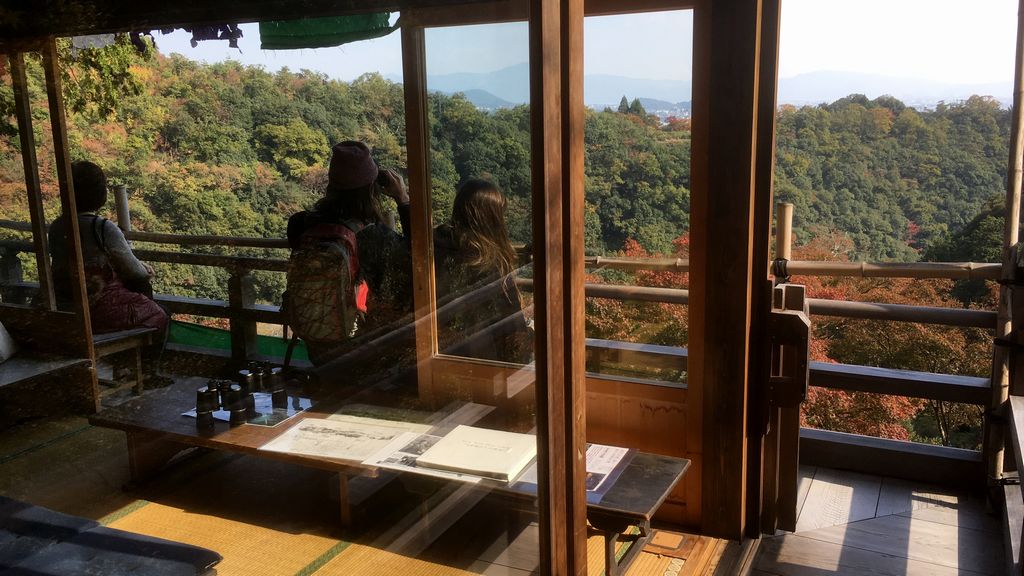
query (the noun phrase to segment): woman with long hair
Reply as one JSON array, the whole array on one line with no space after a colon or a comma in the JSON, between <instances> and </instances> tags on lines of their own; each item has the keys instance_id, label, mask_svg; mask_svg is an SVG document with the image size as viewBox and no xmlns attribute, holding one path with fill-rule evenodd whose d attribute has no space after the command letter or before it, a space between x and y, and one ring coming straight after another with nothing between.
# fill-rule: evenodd
<instances>
[{"instance_id":1,"label":"woman with long hair","mask_svg":"<svg viewBox=\"0 0 1024 576\"><path fill-rule=\"evenodd\" d=\"M528 362L532 352L532 335L526 323L514 274L517 264L516 253L510 242L506 221L507 201L497 186L487 180L473 179L464 183L457 192L450 223L437 227L434 235L436 288L439 307L439 344L442 352L473 357L521 363Z\"/></svg>"}]
</instances>

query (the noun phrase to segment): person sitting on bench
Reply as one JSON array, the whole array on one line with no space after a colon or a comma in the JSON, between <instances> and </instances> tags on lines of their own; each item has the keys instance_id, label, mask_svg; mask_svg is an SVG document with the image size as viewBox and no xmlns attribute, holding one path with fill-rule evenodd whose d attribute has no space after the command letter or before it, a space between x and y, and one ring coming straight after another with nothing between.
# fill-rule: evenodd
<instances>
[{"instance_id":1,"label":"person sitting on bench","mask_svg":"<svg viewBox=\"0 0 1024 576\"><path fill-rule=\"evenodd\" d=\"M143 327L157 329L154 343L143 355L149 360L146 380L150 386L168 383L165 378L156 376L156 363L163 348L169 322L168 313L154 301L151 283L154 269L136 258L120 228L113 222L96 214L107 200L107 179L102 169L91 161L77 161L72 164L72 174L92 330L95 335ZM59 307L69 307L72 297L70 268L72 261L68 254L66 215L61 214L52 224L49 231L49 249L52 261L55 294Z\"/></svg>"}]
</instances>

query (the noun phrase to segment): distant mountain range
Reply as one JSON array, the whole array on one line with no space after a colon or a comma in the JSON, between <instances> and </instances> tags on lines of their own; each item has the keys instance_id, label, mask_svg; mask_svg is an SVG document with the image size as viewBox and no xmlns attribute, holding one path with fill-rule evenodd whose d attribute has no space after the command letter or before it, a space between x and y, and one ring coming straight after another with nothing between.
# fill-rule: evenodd
<instances>
[{"instance_id":1,"label":"distant mountain range","mask_svg":"<svg viewBox=\"0 0 1024 576\"><path fill-rule=\"evenodd\" d=\"M1005 106L1012 104L1012 78L1002 83L968 84L947 83L909 78L833 71L820 71L779 79L779 103L799 105L831 102L851 94L863 94L872 99L882 95L891 95L911 106L918 107L933 107L940 101L950 102L964 100L973 95L993 96Z\"/></svg>"},{"instance_id":2,"label":"distant mountain range","mask_svg":"<svg viewBox=\"0 0 1024 576\"><path fill-rule=\"evenodd\" d=\"M890 76L831 71L821 71L779 79L779 103L784 104L805 105L832 101L856 93L872 98L889 94L914 107L932 107L940 101L952 102L965 99L972 95L992 96L1008 107L1012 98L1012 80L1000 83L974 84L957 84ZM647 111L663 117L674 115L682 117L689 115L692 85L689 80L658 80L599 74L584 76L584 100L586 105L598 110L608 107L616 109L623 95L630 101L638 97ZM488 73L462 73L427 76L428 90L450 94L461 92L479 108L494 109L527 103L529 99L529 66L524 63Z\"/></svg>"}]
</instances>

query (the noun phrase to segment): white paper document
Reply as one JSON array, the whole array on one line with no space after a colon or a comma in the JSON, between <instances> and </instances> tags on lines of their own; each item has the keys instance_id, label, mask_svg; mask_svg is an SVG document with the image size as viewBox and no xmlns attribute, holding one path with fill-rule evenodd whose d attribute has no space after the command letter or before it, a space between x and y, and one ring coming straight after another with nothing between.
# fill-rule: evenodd
<instances>
[{"instance_id":1,"label":"white paper document","mask_svg":"<svg viewBox=\"0 0 1024 576\"><path fill-rule=\"evenodd\" d=\"M589 444L587 450L586 475L586 495L588 503L593 504L599 503L615 482L632 459L635 450L626 448L596 444ZM525 470L512 487L515 489L531 493L537 493L537 468L535 462Z\"/></svg>"},{"instance_id":2,"label":"white paper document","mask_svg":"<svg viewBox=\"0 0 1024 576\"><path fill-rule=\"evenodd\" d=\"M363 461L380 450L390 442L407 431L399 427L348 421L335 421L317 418L307 418L260 448L262 450L348 460Z\"/></svg>"},{"instance_id":3,"label":"white paper document","mask_svg":"<svg viewBox=\"0 0 1024 576\"><path fill-rule=\"evenodd\" d=\"M411 432L406 432L397 437L378 452L363 462L364 464L401 471L408 472L471 483L477 483L482 479L478 476L463 474L456 472L426 468L418 466L418 458L441 438L436 436Z\"/></svg>"},{"instance_id":4,"label":"white paper document","mask_svg":"<svg viewBox=\"0 0 1024 576\"><path fill-rule=\"evenodd\" d=\"M619 475L612 472L620 472L624 467L619 464L629 464L625 457L630 454L630 449L619 447L596 444L590 444L587 449L586 468L586 491L591 492L605 492Z\"/></svg>"},{"instance_id":5,"label":"white paper document","mask_svg":"<svg viewBox=\"0 0 1024 576\"><path fill-rule=\"evenodd\" d=\"M507 482L516 478L536 457L536 437L532 435L459 425L435 443L420 456L417 462L418 467L452 471L481 476Z\"/></svg>"},{"instance_id":6,"label":"white paper document","mask_svg":"<svg viewBox=\"0 0 1024 576\"><path fill-rule=\"evenodd\" d=\"M341 414L335 414L327 417L328 420L336 422L346 422L379 426L386 426L398 428L408 432L419 434L425 433L432 428L429 424L392 420L381 419L355 415Z\"/></svg>"}]
</instances>

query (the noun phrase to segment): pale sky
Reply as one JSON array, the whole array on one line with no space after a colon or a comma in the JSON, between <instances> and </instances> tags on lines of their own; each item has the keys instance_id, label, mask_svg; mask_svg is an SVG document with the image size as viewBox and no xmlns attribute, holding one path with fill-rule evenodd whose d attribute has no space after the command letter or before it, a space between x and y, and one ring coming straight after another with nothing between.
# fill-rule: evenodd
<instances>
[{"instance_id":1,"label":"pale sky","mask_svg":"<svg viewBox=\"0 0 1024 576\"><path fill-rule=\"evenodd\" d=\"M816 71L860 72L959 83L998 82L1012 80L1017 9L1016 0L896 0L783 0L782 35L780 47L780 78ZM689 80L692 68L692 12L677 12L587 18L585 32L585 65L587 74L606 74L650 79ZM346 81L373 70L394 78L401 75L401 43L398 31L386 37L332 48L312 50L266 51L259 49L257 25L243 25L245 36L240 40L241 52L228 48L226 42L202 42L197 49L189 46L189 35L180 31L168 36L155 35L161 52L178 52L192 59L212 62L230 58L246 64L260 64L272 72L285 65L294 70L309 68ZM527 29L524 22L495 25L454 27L427 30L428 75L462 72L489 72L527 61Z\"/></svg>"},{"instance_id":2,"label":"pale sky","mask_svg":"<svg viewBox=\"0 0 1024 576\"><path fill-rule=\"evenodd\" d=\"M780 56L780 78L818 70L870 73L960 83L980 83L1012 80L1017 19L1017 1L1012 0L782 0Z\"/></svg>"}]
</instances>

